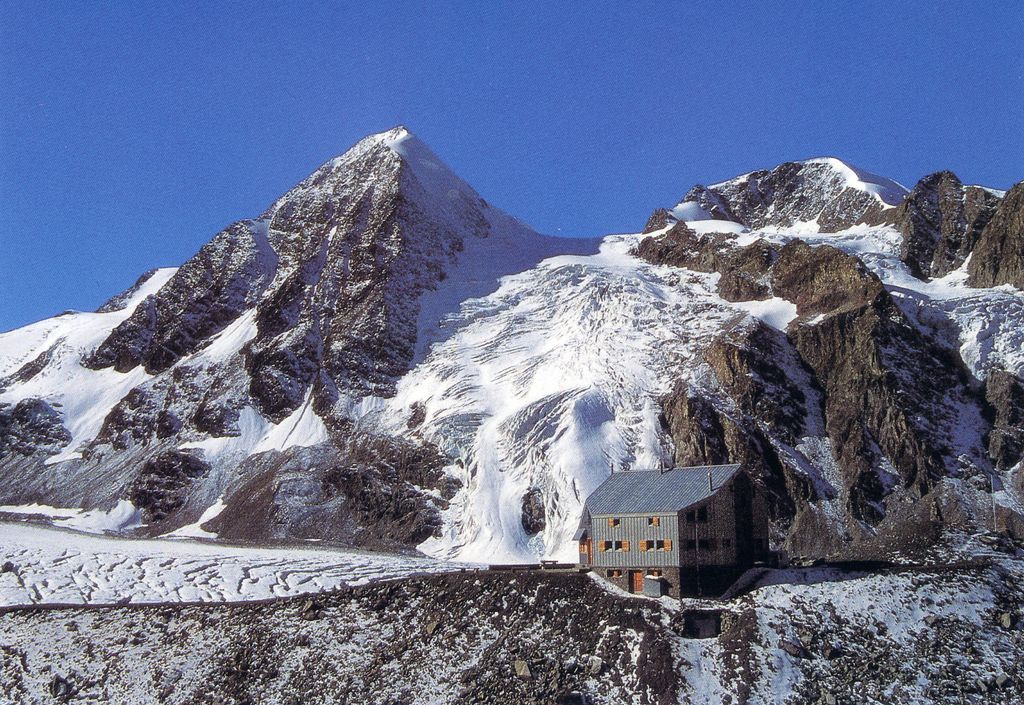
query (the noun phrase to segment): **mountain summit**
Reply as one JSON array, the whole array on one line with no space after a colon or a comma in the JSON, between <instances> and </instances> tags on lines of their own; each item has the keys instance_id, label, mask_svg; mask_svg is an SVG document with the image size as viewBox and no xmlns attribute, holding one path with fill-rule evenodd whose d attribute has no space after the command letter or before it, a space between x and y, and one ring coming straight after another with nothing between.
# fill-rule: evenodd
<instances>
[{"instance_id":1,"label":"mountain summit","mask_svg":"<svg viewBox=\"0 0 1024 705\"><path fill-rule=\"evenodd\" d=\"M822 157L799 162L787 162L771 169L756 171L708 187L695 185L668 214L675 221L714 219L733 221L752 228L775 227L791 227L811 222L822 232L835 232L859 223L881 223L885 213L901 203L908 191L898 183L854 167L834 157Z\"/></svg>"},{"instance_id":2,"label":"mountain summit","mask_svg":"<svg viewBox=\"0 0 1024 705\"><path fill-rule=\"evenodd\" d=\"M657 210L644 232L579 241L546 237L489 204L404 127L363 138L285 193L258 217L231 224L179 268L155 270L94 313L68 313L0 336L0 511L61 517L80 511L94 527L253 541L313 538L374 547L416 546L431 555L489 562L575 557L572 537L588 494L612 472L698 463L744 463L768 497L773 544L800 555L884 558L935 543L950 526L994 525L1023 535L1024 473L1024 299L1019 291L1023 243L1021 186L1006 193L965 185L948 172L924 178L912 191L831 157L788 163L691 190L674 208Z\"/></svg>"}]
</instances>

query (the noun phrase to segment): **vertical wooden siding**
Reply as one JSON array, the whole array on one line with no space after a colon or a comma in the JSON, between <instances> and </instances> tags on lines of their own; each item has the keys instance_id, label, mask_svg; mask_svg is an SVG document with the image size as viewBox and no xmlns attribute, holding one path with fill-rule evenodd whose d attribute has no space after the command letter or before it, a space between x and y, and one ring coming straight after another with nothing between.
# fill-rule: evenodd
<instances>
[{"instance_id":1,"label":"vertical wooden siding","mask_svg":"<svg viewBox=\"0 0 1024 705\"><path fill-rule=\"evenodd\" d=\"M596 515L592 517L593 555L592 565L597 566L636 568L679 565L679 549L678 522L675 514L658 514L660 526L648 526L648 516L621 516L619 525L614 527L607 526L609 515ZM654 541L657 540L671 540L673 550L654 550L643 552L639 550L641 541ZM629 551L600 551L601 545L605 542L621 541L629 543Z\"/></svg>"}]
</instances>

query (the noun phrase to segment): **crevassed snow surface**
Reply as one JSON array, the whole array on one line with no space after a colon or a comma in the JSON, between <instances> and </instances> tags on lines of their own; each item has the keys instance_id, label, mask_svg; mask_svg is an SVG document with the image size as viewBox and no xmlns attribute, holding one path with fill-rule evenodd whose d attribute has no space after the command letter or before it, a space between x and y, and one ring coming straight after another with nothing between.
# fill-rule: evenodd
<instances>
[{"instance_id":1,"label":"crevassed snow surface","mask_svg":"<svg viewBox=\"0 0 1024 705\"><path fill-rule=\"evenodd\" d=\"M628 254L641 235L606 237L597 255L555 257L526 272L505 278L495 294L466 302L453 322L454 334L431 349L425 360L401 380L393 400L363 400L364 423L377 423L396 433L405 433L412 405L423 405L427 416L419 431L459 461L449 468L464 484L447 511L447 533L420 546L431 555L460 559L517 562L544 556L573 560L571 536L585 498L614 469L660 466L672 457L659 426L656 398L695 370L699 352L726 323L746 315L715 294L715 276L650 265ZM546 530L531 539L521 527L521 508L523 495L533 487L543 490Z\"/></svg>"},{"instance_id":2,"label":"crevassed snow surface","mask_svg":"<svg viewBox=\"0 0 1024 705\"><path fill-rule=\"evenodd\" d=\"M321 548L246 548L178 540L138 540L87 535L29 524L0 522L0 563L10 562L15 570L0 573L0 605L111 603L124 601L139 602L234 601L296 595L418 574L458 570L465 566L423 558Z\"/></svg>"}]
</instances>

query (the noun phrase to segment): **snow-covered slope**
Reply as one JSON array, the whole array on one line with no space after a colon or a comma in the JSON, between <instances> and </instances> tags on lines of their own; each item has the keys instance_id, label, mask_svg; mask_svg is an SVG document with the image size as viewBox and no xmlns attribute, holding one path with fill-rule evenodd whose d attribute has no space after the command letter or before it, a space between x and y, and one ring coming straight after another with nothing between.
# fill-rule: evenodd
<instances>
[{"instance_id":1,"label":"snow-covered slope","mask_svg":"<svg viewBox=\"0 0 1024 705\"><path fill-rule=\"evenodd\" d=\"M990 505L1013 527L1022 502L1018 446L1024 442L1016 396L1023 370L1024 296L1013 287L968 288L969 246L958 246L963 266L940 279L916 279L904 263L903 187L832 158L793 162L692 191L647 232L582 241L544 237L488 204L404 127L366 138L292 188L259 217L229 226L179 269L158 271L96 313L64 315L0 336L0 502L10 514L47 504L55 518L105 517L96 527L248 540L319 538L375 545L412 544L437 557L492 561L575 557L570 538L586 496L612 471L678 462L736 459L751 464L772 496L775 543L815 554L873 538L924 497L967 497L972 522ZM919 187L923 215L948 206ZM943 237L957 243L966 219L953 215ZM977 196L987 218L998 195ZM1013 212L992 220L1012 228ZM994 487L997 504L983 502Z\"/></svg>"}]
</instances>

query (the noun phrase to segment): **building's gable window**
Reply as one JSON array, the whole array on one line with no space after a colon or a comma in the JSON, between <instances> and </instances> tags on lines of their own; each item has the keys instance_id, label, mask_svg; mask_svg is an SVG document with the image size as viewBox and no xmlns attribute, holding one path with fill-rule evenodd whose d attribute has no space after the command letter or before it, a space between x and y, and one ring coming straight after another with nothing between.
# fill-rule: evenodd
<instances>
[{"instance_id":1,"label":"building's gable window","mask_svg":"<svg viewBox=\"0 0 1024 705\"><path fill-rule=\"evenodd\" d=\"M686 514L686 523L696 523L696 515L695 511L688 511Z\"/></svg>"},{"instance_id":2,"label":"building's gable window","mask_svg":"<svg viewBox=\"0 0 1024 705\"><path fill-rule=\"evenodd\" d=\"M620 525L622 519L615 517L609 517L607 520L607 527L616 527Z\"/></svg>"},{"instance_id":3,"label":"building's gable window","mask_svg":"<svg viewBox=\"0 0 1024 705\"><path fill-rule=\"evenodd\" d=\"M697 523L706 523L708 520L708 516L707 507L702 507L697 510Z\"/></svg>"},{"instance_id":4,"label":"building's gable window","mask_svg":"<svg viewBox=\"0 0 1024 705\"><path fill-rule=\"evenodd\" d=\"M647 521L648 526L660 526L660 517L656 516L653 517L649 517Z\"/></svg>"}]
</instances>

